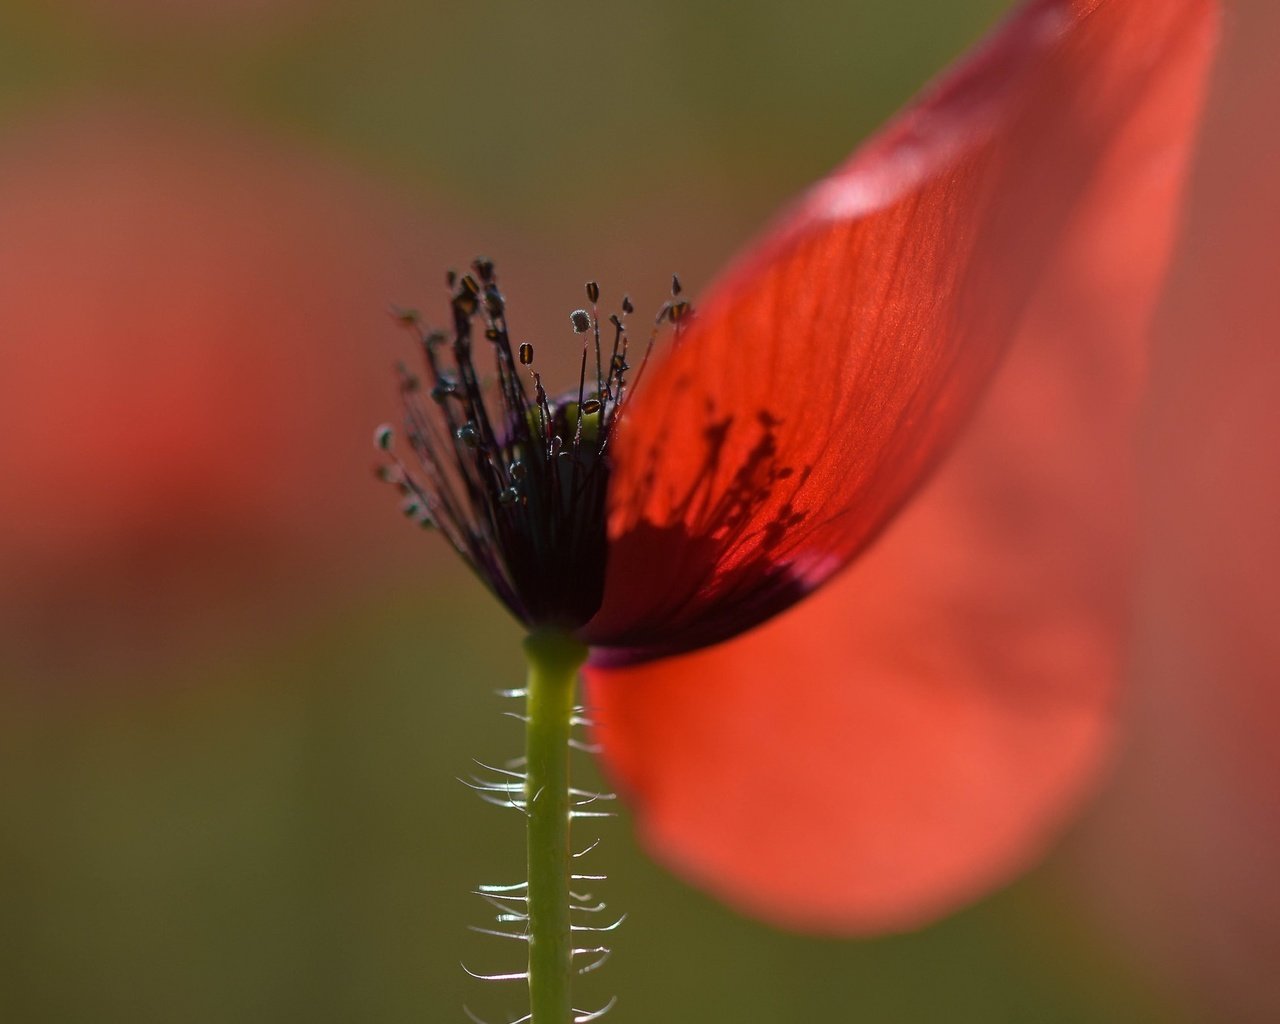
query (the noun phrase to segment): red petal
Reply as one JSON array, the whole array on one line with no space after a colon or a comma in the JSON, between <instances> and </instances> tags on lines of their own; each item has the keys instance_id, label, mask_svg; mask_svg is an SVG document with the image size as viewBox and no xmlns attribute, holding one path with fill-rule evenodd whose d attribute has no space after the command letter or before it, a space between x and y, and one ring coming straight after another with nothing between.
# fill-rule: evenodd
<instances>
[{"instance_id":1,"label":"red petal","mask_svg":"<svg viewBox=\"0 0 1280 1024\"><path fill-rule=\"evenodd\" d=\"M1169 102L1163 91L1170 60L1200 37L1213 0L1044 0L1028 5L979 53L810 194L714 287L684 339L638 391L616 450L617 467L611 488L610 565L604 608L583 634L594 644L622 648L620 660L693 649L743 632L816 588L863 550L915 490L966 421L1080 209L1081 198L1119 149L1131 142L1133 119ZM1138 170L1160 174L1171 156L1154 136Z\"/></svg>"},{"instance_id":2,"label":"red petal","mask_svg":"<svg viewBox=\"0 0 1280 1024\"><path fill-rule=\"evenodd\" d=\"M1193 189L1187 237L1158 323L1144 457L1149 527L1144 536L1144 569L1127 757L1089 836L1095 862L1091 894L1106 914L1108 934L1129 937L1180 993L1210 1001L1196 1019L1265 1023L1280 1021L1280 987L1275 983L1280 927L1280 632L1280 459L1280 346L1276 345L1280 311L1280 134L1257 128L1271 117L1280 88L1275 46L1280 36L1280 7L1271 0L1244 0L1234 6Z\"/></svg>"},{"instance_id":3,"label":"red petal","mask_svg":"<svg viewBox=\"0 0 1280 1024\"><path fill-rule=\"evenodd\" d=\"M1087 21L1095 71L1126 48L1135 14L1161 59L1098 170L978 416L940 473L855 569L797 611L717 649L624 669L591 669L590 680L607 766L634 804L642 836L660 859L735 905L788 926L846 933L915 927L997 884L1040 854L1095 777L1106 746L1125 633L1132 491L1132 440L1143 381L1142 335L1166 254L1215 20L1209 5L1112 2ZM1165 22L1156 8L1185 16Z\"/></svg>"}]
</instances>

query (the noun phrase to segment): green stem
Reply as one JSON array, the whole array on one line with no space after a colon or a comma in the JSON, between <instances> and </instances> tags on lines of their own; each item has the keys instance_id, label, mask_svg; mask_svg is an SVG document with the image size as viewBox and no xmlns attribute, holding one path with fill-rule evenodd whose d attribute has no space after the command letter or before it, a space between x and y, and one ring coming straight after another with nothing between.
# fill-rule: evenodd
<instances>
[{"instance_id":1,"label":"green stem","mask_svg":"<svg viewBox=\"0 0 1280 1024\"><path fill-rule=\"evenodd\" d=\"M570 846L569 743L577 674L586 658L587 649L571 637L559 632L548 631L531 634L524 643L528 665L526 754L527 768L525 791L528 819L528 849L529 978L532 1024L568 1024L572 1016L570 989L572 946L570 923Z\"/></svg>"}]
</instances>

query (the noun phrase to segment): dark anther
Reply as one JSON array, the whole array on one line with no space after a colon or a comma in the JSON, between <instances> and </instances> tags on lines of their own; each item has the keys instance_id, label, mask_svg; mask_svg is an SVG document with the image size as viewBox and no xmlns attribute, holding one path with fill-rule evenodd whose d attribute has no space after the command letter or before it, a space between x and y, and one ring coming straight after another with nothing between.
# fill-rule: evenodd
<instances>
[{"instance_id":1,"label":"dark anther","mask_svg":"<svg viewBox=\"0 0 1280 1024\"><path fill-rule=\"evenodd\" d=\"M425 528L436 527L523 623L577 629L599 610L603 596L607 552L607 498L615 430L632 388L624 317L636 311L630 296L622 298L621 314L608 317L616 333L605 349L596 313L602 290L596 280L585 283L587 306L569 313L573 332L586 336L571 392L549 394L541 374L531 368L536 354L532 342L512 343L493 262L477 257L467 274L448 274L451 305L447 333L427 330L414 311L395 311L395 316L421 336L425 374L420 394L414 390L416 378L403 368L399 376L406 419L403 430L384 424L373 433L376 449L389 453L402 443L421 464L421 474L405 468L394 455L387 456L378 476L397 487L405 514ZM665 304L660 320L682 318L689 306L675 298L681 287L673 278L673 298ZM480 366L472 341L483 332L493 369Z\"/></svg>"},{"instance_id":2,"label":"dark anther","mask_svg":"<svg viewBox=\"0 0 1280 1024\"><path fill-rule=\"evenodd\" d=\"M682 290L682 285L677 275L672 274L671 293L673 297L681 295Z\"/></svg>"},{"instance_id":3,"label":"dark anther","mask_svg":"<svg viewBox=\"0 0 1280 1024\"><path fill-rule=\"evenodd\" d=\"M412 309L393 309L393 315L396 320L403 325L408 326L416 325L419 321L420 317L419 311Z\"/></svg>"},{"instance_id":4,"label":"dark anther","mask_svg":"<svg viewBox=\"0 0 1280 1024\"><path fill-rule=\"evenodd\" d=\"M450 269L446 274L446 283L448 288L452 291L456 285L457 281L457 274L456 270Z\"/></svg>"},{"instance_id":5,"label":"dark anther","mask_svg":"<svg viewBox=\"0 0 1280 1024\"><path fill-rule=\"evenodd\" d=\"M468 318L476 313L478 306L478 301L475 294L465 290L461 290L453 297L453 305L456 313L461 313L464 317Z\"/></svg>"},{"instance_id":6,"label":"dark anther","mask_svg":"<svg viewBox=\"0 0 1280 1024\"><path fill-rule=\"evenodd\" d=\"M420 384L420 380L418 376L409 372L401 366L400 385L402 392L409 393L416 392L419 388Z\"/></svg>"}]
</instances>

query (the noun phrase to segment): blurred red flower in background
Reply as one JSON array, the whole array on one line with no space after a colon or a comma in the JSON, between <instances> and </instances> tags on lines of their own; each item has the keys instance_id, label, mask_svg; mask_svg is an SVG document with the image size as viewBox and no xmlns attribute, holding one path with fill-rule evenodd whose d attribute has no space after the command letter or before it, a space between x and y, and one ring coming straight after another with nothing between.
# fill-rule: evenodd
<instances>
[{"instance_id":1,"label":"blurred red flower in background","mask_svg":"<svg viewBox=\"0 0 1280 1024\"><path fill-rule=\"evenodd\" d=\"M609 499L609 558L603 607L579 634L595 647L588 683L606 760L656 857L733 904L787 926L852 933L912 927L978 894L1034 859L1095 779L1107 745L1126 636L1132 542L1133 440L1145 368L1144 331L1168 257L1218 15L1212 0L1041 0L1025 7L973 58L809 194L713 288L685 335L635 395L617 439ZM852 571L794 612L716 649L670 658L742 634L827 582L878 537L955 440L995 374L976 419L939 473Z\"/></svg>"},{"instance_id":2,"label":"blurred red flower in background","mask_svg":"<svg viewBox=\"0 0 1280 1024\"><path fill-rule=\"evenodd\" d=\"M414 210L363 180L289 148L246 134L117 106L52 116L8 136L0 146L0 448L6 498L0 505L0 599L7 628L23 635L23 652L99 658L98 641L123 642L154 651L183 616L208 622L222 598L260 608L281 598L337 592L377 562L385 526L358 485L369 473L365 431L386 382L369 350L391 356L398 340L386 318L387 297L408 291L421 253L430 267L458 244L447 215L434 216L429 234Z\"/></svg>"}]
</instances>

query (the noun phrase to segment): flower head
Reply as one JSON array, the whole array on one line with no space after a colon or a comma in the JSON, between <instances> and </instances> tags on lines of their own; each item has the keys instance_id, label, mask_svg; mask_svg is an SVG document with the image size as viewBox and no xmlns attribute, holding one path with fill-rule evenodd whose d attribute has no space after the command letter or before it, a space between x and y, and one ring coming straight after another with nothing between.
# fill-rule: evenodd
<instances>
[{"instance_id":1,"label":"flower head","mask_svg":"<svg viewBox=\"0 0 1280 1024\"><path fill-rule=\"evenodd\" d=\"M537 374L527 384L506 340L505 309L483 266L454 293L453 370L432 373L448 394L432 421L423 402L409 401L408 429L425 460L416 478L396 466L393 476L522 620L566 625L594 648L589 680L608 767L634 801L642 831L663 860L738 905L790 925L848 932L913 925L994 884L1034 854L1092 776L1101 754L1124 620L1116 589L1125 576L1128 441L1140 386L1143 327L1168 254L1217 14L1215 0L1035 0L1019 10L983 48L802 199L712 286L640 386L587 354L576 395L553 402ZM499 418L486 413L470 360L469 316L482 307L498 353ZM857 572L835 578L884 534Z\"/></svg>"}]
</instances>

